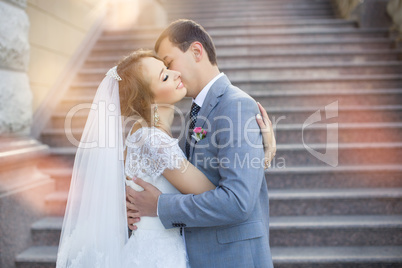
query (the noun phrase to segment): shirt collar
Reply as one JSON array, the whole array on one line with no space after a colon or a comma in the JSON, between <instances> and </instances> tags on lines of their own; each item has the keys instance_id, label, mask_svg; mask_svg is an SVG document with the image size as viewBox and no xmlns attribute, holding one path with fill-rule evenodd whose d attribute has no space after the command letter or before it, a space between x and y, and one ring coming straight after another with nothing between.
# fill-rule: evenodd
<instances>
[{"instance_id":1,"label":"shirt collar","mask_svg":"<svg viewBox=\"0 0 402 268\"><path fill-rule=\"evenodd\" d=\"M220 73L211 80L201 91L193 101L194 102L199 106L202 107L202 106L207 95L211 87L218 79L224 75L224 73Z\"/></svg>"}]
</instances>

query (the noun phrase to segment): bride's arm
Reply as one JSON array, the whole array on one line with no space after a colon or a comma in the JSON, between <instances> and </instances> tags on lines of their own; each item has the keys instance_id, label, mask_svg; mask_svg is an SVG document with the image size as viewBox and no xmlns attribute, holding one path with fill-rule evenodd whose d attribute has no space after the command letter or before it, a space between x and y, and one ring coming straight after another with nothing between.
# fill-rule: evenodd
<instances>
[{"instance_id":1,"label":"bride's arm","mask_svg":"<svg viewBox=\"0 0 402 268\"><path fill-rule=\"evenodd\" d=\"M216 186L199 170L187 160L183 160L180 169L166 169L163 174L166 179L177 189L184 194L199 194L216 188Z\"/></svg>"},{"instance_id":2,"label":"bride's arm","mask_svg":"<svg viewBox=\"0 0 402 268\"><path fill-rule=\"evenodd\" d=\"M275 156L276 152L276 140L274 134L273 126L264 107L258 102L257 102L261 115L257 113L256 119L261 131L263 139L264 149L264 155L265 168L269 168L271 162Z\"/></svg>"}]
</instances>

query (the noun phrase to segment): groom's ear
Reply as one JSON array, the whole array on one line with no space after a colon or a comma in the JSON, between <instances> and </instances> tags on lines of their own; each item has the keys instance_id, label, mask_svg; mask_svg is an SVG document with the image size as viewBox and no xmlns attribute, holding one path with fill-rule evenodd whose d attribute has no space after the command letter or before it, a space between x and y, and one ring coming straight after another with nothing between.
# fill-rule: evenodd
<instances>
[{"instance_id":1,"label":"groom's ear","mask_svg":"<svg viewBox=\"0 0 402 268\"><path fill-rule=\"evenodd\" d=\"M196 62L200 62L201 61L203 57L204 51L203 47L201 43L197 41L195 41L190 45L190 49Z\"/></svg>"}]
</instances>

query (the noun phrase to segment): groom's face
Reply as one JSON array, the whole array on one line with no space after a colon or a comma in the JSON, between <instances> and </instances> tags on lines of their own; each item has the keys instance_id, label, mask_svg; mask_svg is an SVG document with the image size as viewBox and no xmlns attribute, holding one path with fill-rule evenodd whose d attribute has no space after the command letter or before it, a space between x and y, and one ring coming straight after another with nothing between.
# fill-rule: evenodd
<instances>
[{"instance_id":1,"label":"groom's face","mask_svg":"<svg viewBox=\"0 0 402 268\"><path fill-rule=\"evenodd\" d=\"M197 80L196 73L196 66L194 58L190 50L183 52L177 47L170 42L168 38L165 38L161 43L157 52L158 56L163 60L165 64L169 69L177 71L181 73L181 77L183 84L187 89L187 96L192 96L194 91L196 91Z\"/></svg>"}]
</instances>

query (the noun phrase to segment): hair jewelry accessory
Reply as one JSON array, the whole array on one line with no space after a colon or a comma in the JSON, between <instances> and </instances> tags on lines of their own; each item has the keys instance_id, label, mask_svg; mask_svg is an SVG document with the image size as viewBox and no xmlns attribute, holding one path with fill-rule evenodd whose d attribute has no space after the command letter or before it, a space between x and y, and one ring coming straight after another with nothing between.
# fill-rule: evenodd
<instances>
[{"instance_id":1,"label":"hair jewelry accessory","mask_svg":"<svg viewBox=\"0 0 402 268\"><path fill-rule=\"evenodd\" d=\"M118 75L117 70L117 66L115 66L111 68L106 74L106 76L108 76L118 81L122 81L121 77Z\"/></svg>"}]
</instances>

